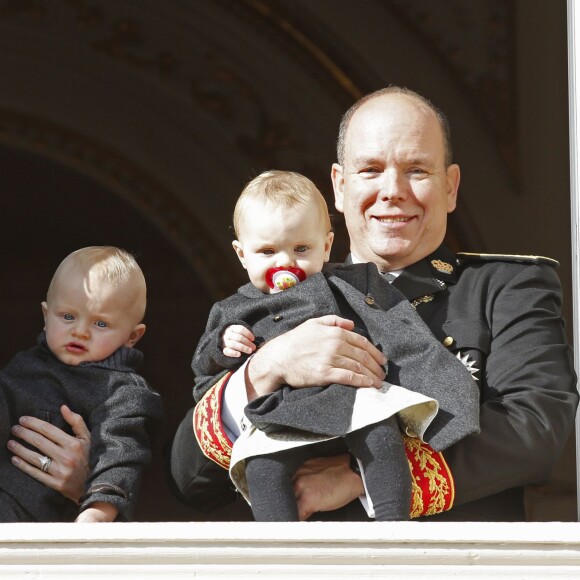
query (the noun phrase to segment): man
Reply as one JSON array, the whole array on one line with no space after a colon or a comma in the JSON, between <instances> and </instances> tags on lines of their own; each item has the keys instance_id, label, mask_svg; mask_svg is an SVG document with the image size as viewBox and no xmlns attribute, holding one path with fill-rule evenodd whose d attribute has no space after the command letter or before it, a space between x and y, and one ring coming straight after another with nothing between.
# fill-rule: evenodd
<instances>
[{"instance_id":1,"label":"man","mask_svg":"<svg viewBox=\"0 0 580 580\"><path fill-rule=\"evenodd\" d=\"M524 520L523 485L545 481L573 428L578 397L575 388L575 377L560 315L561 291L552 260L532 257L453 255L443 244L448 214L455 209L461 170L452 161L446 118L420 95L393 86L364 97L347 112L340 127L337 162L332 169L336 208L344 214L351 241L351 261L373 261L380 271L398 275L393 283L414 305L435 336L470 368L481 390L481 434L464 439L436 459L449 467L438 471L436 478L451 487L451 497L433 510L419 510L415 515L435 514L432 518L458 520ZM181 494L193 505L210 507L224 502L228 494L225 468L220 472L215 462L227 467L230 439L235 439L243 423L242 410L246 401L287 384L297 388L334 382L361 388L376 387L384 377L380 352L351 331L350 322L332 316L310 321L264 345L234 377L223 376L192 416L190 412L175 437L171 469ZM361 477L351 469L348 454L308 461L296 474L295 489L302 517L352 504L365 491ZM192 418L201 448L215 463L205 459L191 437Z\"/></svg>"}]
</instances>

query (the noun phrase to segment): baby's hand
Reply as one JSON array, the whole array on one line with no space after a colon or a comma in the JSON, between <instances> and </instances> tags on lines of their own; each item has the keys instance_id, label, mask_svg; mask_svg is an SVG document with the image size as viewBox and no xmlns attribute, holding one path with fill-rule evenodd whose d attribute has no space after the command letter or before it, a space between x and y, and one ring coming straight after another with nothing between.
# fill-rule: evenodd
<instances>
[{"instance_id":1,"label":"baby's hand","mask_svg":"<svg viewBox=\"0 0 580 580\"><path fill-rule=\"evenodd\" d=\"M111 504L103 502L96 502L79 514L74 523L90 523L111 522L115 520L118 514L118 509Z\"/></svg>"},{"instance_id":2,"label":"baby's hand","mask_svg":"<svg viewBox=\"0 0 580 580\"><path fill-rule=\"evenodd\" d=\"M255 338L251 331L242 325L232 325L227 327L222 336L222 342L223 354L230 357L240 357L242 353L249 354L253 353L257 347L254 343Z\"/></svg>"}]
</instances>

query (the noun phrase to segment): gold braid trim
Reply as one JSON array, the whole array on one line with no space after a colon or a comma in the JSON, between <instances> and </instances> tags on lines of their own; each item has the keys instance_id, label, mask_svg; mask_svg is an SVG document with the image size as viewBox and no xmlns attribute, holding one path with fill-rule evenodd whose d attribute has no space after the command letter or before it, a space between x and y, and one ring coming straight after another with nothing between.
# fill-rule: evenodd
<instances>
[{"instance_id":1,"label":"gold braid trim","mask_svg":"<svg viewBox=\"0 0 580 580\"><path fill-rule=\"evenodd\" d=\"M427 303L431 302L434 298L434 295L424 295L412 301L411 304L415 309L421 304Z\"/></svg>"},{"instance_id":2,"label":"gold braid trim","mask_svg":"<svg viewBox=\"0 0 580 580\"><path fill-rule=\"evenodd\" d=\"M452 475L442 453L434 451L430 446L419 439L403 436L407 457L412 478L412 499L410 510L412 518L436 514L451 509L454 499L454 484ZM195 436L204 455L225 469L229 469L232 448L232 444L223 427L221 420L221 407L223 391L231 374L227 374L210 389L196 406L193 416L193 428Z\"/></svg>"},{"instance_id":3,"label":"gold braid trim","mask_svg":"<svg viewBox=\"0 0 580 580\"><path fill-rule=\"evenodd\" d=\"M451 472L442 454L433 450L429 445L416 438L404 436L404 442L412 478L412 491L411 514L412 518L437 514L452 508L454 499L454 484Z\"/></svg>"},{"instance_id":4,"label":"gold braid trim","mask_svg":"<svg viewBox=\"0 0 580 580\"><path fill-rule=\"evenodd\" d=\"M206 393L196 406L193 415L193 430L198 443L204 455L225 469L229 469L232 447L232 443L225 432L221 420L221 404L223 391L231 375L229 372L212 387Z\"/></svg>"}]
</instances>

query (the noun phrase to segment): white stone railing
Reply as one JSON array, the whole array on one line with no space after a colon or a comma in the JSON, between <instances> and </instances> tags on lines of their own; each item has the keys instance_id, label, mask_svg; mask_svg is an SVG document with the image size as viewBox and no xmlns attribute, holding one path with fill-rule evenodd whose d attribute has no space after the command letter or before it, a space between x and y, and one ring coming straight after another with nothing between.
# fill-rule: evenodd
<instances>
[{"instance_id":1,"label":"white stone railing","mask_svg":"<svg viewBox=\"0 0 580 580\"><path fill-rule=\"evenodd\" d=\"M281 524L231 523L205 523L51 524L0 524L0 579L5 580L16 578L84 578L93 579L116 578L168 579L183 578L261 579L358 578L426 578L433 580L455 578L580 579L580 525L575 523L427 523L410 522L390 523L303 523Z\"/></svg>"}]
</instances>

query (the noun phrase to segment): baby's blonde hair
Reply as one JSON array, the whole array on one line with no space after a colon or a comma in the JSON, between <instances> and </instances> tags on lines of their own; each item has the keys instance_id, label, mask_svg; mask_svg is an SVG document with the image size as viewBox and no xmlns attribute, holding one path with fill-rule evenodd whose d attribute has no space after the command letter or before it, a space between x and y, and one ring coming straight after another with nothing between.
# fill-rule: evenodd
<instances>
[{"instance_id":1,"label":"baby's blonde hair","mask_svg":"<svg viewBox=\"0 0 580 580\"><path fill-rule=\"evenodd\" d=\"M303 175L292 171L270 170L262 173L246 184L236 203L233 216L233 223L236 237L239 238L244 215L250 201L255 201L272 207L276 209L288 209L300 204L305 205L313 201L319 209L321 217L328 232L332 229L327 204L321 193L312 181Z\"/></svg>"},{"instance_id":2,"label":"baby's blonde hair","mask_svg":"<svg viewBox=\"0 0 580 580\"><path fill-rule=\"evenodd\" d=\"M114 246L91 246L76 250L70 254L60 263L53 276L47 292L47 300L49 300L59 276L65 268L70 267L78 268L81 272L94 274L97 279L119 286L131 281L135 282L136 294L135 306L139 306L138 302L142 302L142 308L139 309L141 320L144 316L146 304L146 285L143 273L135 259L129 252Z\"/></svg>"}]
</instances>

